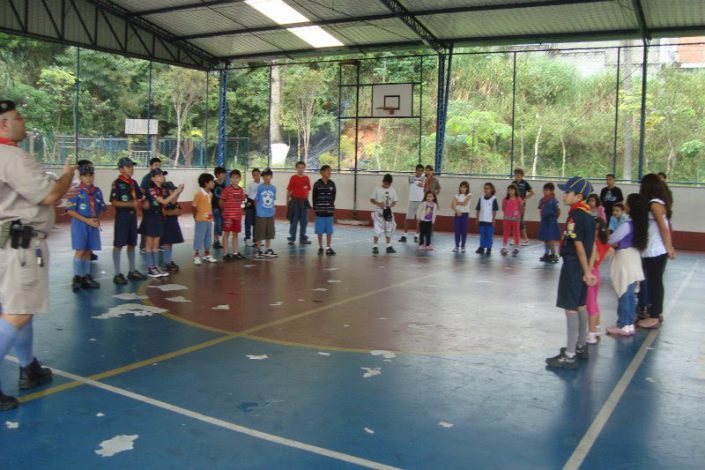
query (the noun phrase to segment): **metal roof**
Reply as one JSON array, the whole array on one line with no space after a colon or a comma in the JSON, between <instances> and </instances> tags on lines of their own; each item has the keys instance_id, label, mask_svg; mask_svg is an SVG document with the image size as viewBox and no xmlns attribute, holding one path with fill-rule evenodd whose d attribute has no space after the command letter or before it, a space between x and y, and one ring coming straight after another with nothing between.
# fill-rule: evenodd
<instances>
[{"instance_id":1,"label":"metal roof","mask_svg":"<svg viewBox=\"0 0 705 470\"><path fill-rule=\"evenodd\" d=\"M705 0L283 0L311 21L303 23L279 25L242 0L0 0L0 31L190 67L210 69L232 61L251 61L414 48L442 51L450 46L493 45L607 39L642 39L705 34ZM342 43L340 47L316 49L290 32L287 28L318 25Z\"/></svg>"}]
</instances>

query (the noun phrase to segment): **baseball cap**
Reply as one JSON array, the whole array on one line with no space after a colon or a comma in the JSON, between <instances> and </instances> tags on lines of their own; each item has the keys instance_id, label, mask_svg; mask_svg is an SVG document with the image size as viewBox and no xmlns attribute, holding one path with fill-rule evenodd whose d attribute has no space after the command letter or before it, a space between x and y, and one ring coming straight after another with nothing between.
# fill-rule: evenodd
<instances>
[{"instance_id":1,"label":"baseball cap","mask_svg":"<svg viewBox=\"0 0 705 470\"><path fill-rule=\"evenodd\" d=\"M128 157L122 157L118 162L118 168L122 168L128 166L133 166L136 164L133 160Z\"/></svg>"},{"instance_id":2,"label":"baseball cap","mask_svg":"<svg viewBox=\"0 0 705 470\"><path fill-rule=\"evenodd\" d=\"M95 174L94 166L90 163L86 163L78 166L79 175Z\"/></svg>"},{"instance_id":3,"label":"baseball cap","mask_svg":"<svg viewBox=\"0 0 705 470\"><path fill-rule=\"evenodd\" d=\"M154 168L156 169L152 169L149 173L151 178L152 177L159 175L165 175L165 176L169 173L159 168Z\"/></svg>"},{"instance_id":4,"label":"baseball cap","mask_svg":"<svg viewBox=\"0 0 705 470\"><path fill-rule=\"evenodd\" d=\"M559 189L565 192L574 192L578 194L582 194L584 199L588 197L592 192L593 188L590 182L586 179L578 176L574 176L569 179L566 183L562 184L558 184Z\"/></svg>"},{"instance_id":5,"label":"baseball cap","mask_svg":"<svg viewBox=\"0 0 705 470\"><path fill-rule=\"evenodd\" d=\"M0 100L0 115L6 112L12 111L16 109L16 106L14 102L9 100Z\"/></svg>"}]
</instances>

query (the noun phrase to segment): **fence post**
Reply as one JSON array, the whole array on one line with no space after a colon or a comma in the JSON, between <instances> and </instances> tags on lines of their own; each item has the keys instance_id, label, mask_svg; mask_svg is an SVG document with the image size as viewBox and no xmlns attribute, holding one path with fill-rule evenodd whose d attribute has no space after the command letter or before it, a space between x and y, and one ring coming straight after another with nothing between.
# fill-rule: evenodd
<instances>
[{"instance_id":1,"label":"fence post","mask_svg":"<svg viewBox=\"0 0 705 470\"><path fill-rule=\"evenodd\" d=\"M80 48L76 47L76 69L75 92L74 115L74 154L75 162L77 162L79 158L79 140L80 118L79 97L80 99Z\"/></svg>"},{"instance_id":2,"label":"fence post","mask_svg":"<svg viewBox=\"0 0 705 470\"><path fill-rule=\"evenodd\" d=\"M617 171L616 172L617 163L617 144L618 134L619 112L619 99L620 81L621 77L620 74L621 52L621 47L617 47L617 63L616 61L617 68L616 78L615 101L615 118L614 131L613 154L613 167L612 172L616 177Z\"/></svg>"},{"instance_id":3,"label":"fence post","mask_svg":"<svg viewBox=\"0 0 705 470\"><path fill-rule=\"evenodd\" d=\"M646 42L643 47L642 74L642 87L641 104L640 127L639 156L638 169L638 180L640 181L643 175L644 167L645 128L646 106L647 78L648 72L648 45Z\"/></svg>"},{"instance_id":4,"label":"fence post","mask_svg":"<svg viewBox=\"0 0 705 470\"><path fill-rule=\"evenodd\" d=\"M227 104L227 76L228 70L225 69L220 70L219 85L219 94L218 137L217 160L218 166L223 166L225 159L225 133Z\"/></svg>"},{"instance_id":5,"label":"fence post","mask_svg":"<svg viewBox=\"0 0 705 470\"><path fill-rule=\"evenodd\" d=\"M512 91L512 114L511 118L512 126L511 142L509 175L513 174L514 163L515 143L515 129L516 107L516 87L517 65L517 53L516 50L513 54L513 68Z\"/></svg>"}]
</instances>

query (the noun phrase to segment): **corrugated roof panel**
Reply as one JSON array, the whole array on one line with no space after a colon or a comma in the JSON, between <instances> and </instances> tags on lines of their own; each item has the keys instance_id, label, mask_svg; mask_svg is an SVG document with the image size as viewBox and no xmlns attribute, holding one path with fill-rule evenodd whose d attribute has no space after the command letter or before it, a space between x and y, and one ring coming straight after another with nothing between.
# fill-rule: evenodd
<instances>
[{"instance_id":1,"label":"corrugated roof panel","mask_svg":"<svg viewBox=\"0 0 705 470\"><path fill-rule=\"evenodd\" d=\"M243 27L243 29L250 28L275 25L276 23L249 5L243 2L241 3L210 7L212 10L229 18L235 21Z\"/></svg>"},{"instance_id":2,"label":"corrugated roof panel","mask_svg":"<svg viewBox=\"0 0 705 470\"><path fill-rule=\"evenodd\" d=\"M398 19L388 19L368 22L349 23L322 28L324 29L339 39L347 46L389 42L414 41L419 39L408 26Z\"/></svg>"},{"instance_id":3,"label":"corrugated roof panel","mask_svg":"<svg viewBox=\"0 0 705 470\"><path fill-rule=\"evenodd\" d=\"M152 23L175 34L180 35L198 34L230 29L236 29L242 27L222 15L208 9L202 9L195 10L178 11L145 17Z\"/></svg>"},{"instance_id":4,"label":"corrugated roof panel","mask_svg":"<svg viewBox=\"0 0 705 470\"><path fill-rule=\"evenodd\" d=\"M648 27L653 28L676 28L680 26L692 26L705 25L705 1L701 0L672 0L666 1L646 0L642 0L642 3Z\"/></svg>"},{"instance_id":5,"label":"corrugated roof panel","mask_svg":"<svg viewBox=\"0 0 705 470\"><path fill-rule=\"evenodd\" d=\"M198 39L191 41L196 45L218 56L227 57L225 56L241 55L271 52L280 55L285 55L282 49L271 43L269 39L266 40L251 34L244 34L235 36L226 36L214 38L202 39ZM298 49L311 47L301 41L292 34L287 32L289 36L289 42L286 47L290 49ZM282 44L286 45L286 43L278 40Z\"/></svg>"},{"instance_id":6,"label":"corrugated roof panel","mask_svg":"<svg viewBox=\"0 0 705 470\"><path fill-rule=\"evenodd\" d=\"M314 2L310 1L296 0L286 0L288 4L307 17L312 20L317 19L322 19L326 20L331 19L350 18L380 14L391 13L380 0L359 0L355 1L335 0L319 0Z\"/></svg>"},{"instance_id":7,"label":"corrugated roof panel","mask_svg":"<svg viewBox=\"0 0 705 470\"><path fill-rule=\"evenodd\" d=\"M477 7L503 5L519 5L523 3L536 3L536 0L430 0L403 0L404 6L413 13L413 11L462 7Z\"/></svg>"},{"instance_id":8,"label":"corrugated roof panel","mask_svg":"<svg viewBox=\"0 0 705 470\"><path fill-rule=\"evenodd\" d=\"M120 6L132 12L137 12L182 5L186 5L194 3L194 0L112 0L112 3Z\"/></svg>"}]
</instances>

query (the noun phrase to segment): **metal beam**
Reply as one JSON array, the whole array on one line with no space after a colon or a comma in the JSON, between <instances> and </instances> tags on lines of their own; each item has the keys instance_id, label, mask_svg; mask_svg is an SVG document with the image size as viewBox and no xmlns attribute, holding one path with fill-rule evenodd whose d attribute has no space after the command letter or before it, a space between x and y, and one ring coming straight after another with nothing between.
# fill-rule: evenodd
<instances>
[{"instance_id":1,"label":"metal beam","mask_svg":"<svg viewBox=\"0 0 705 470\"><path fill-rule=\"evenodd\" d=\"M645 46L647 46L648 40L650 39L650 35L647 24L643 8L640 0L632 0L633 7L638 26L638 28Z\"/></svg>"},{"instance_id":2,"label":"metal beam","mask_svg":"<svg viewBox=\"0 0 705 470\"><path fill-rule=\"evenodd\" d=\"M438 52L442 52L443 46L437 38L407 9L398 0L380 0L387 8L394 13L396 17L400 19L405 25L419 37L424 45L432 48Z\"/></svg>"},{"instance_id":3,"label":"metal beam","mask_svg":"<svg viewBox=\"0 0 705 470\"><path fill-rule=\"evenodd\" d=\"M191 10L202 8L207 8L224 5L242 3L247 0L212 0L210 1L205 1L172 6L139 11L137 12L131 12L127 15L132 18L139 17L149 16L152 15L165 14L178 11Z\"/></svg>"}]
</instances>

